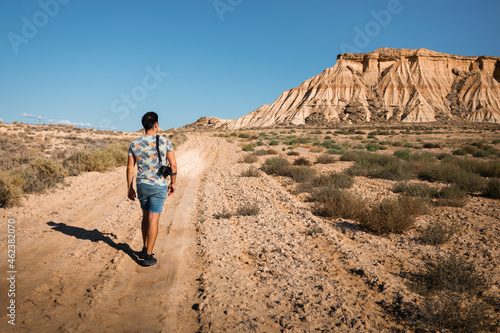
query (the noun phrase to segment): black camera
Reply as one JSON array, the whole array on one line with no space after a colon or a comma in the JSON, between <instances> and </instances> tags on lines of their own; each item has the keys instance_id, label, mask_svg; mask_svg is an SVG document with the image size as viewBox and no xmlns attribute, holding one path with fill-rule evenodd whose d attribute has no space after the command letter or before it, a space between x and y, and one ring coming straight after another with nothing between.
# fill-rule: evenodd
<instances>
[{"instance_id":1,"label":"black camera","mask_svg":"<svg viewBox=\"0 0 500 333\"><path fill-rule=\"evenodd\" d=\"M172 175L172 170L170 166L162 165L159 169L158 173L164 177L168 177L168 176Z\"/></svg>"}]
</instances>

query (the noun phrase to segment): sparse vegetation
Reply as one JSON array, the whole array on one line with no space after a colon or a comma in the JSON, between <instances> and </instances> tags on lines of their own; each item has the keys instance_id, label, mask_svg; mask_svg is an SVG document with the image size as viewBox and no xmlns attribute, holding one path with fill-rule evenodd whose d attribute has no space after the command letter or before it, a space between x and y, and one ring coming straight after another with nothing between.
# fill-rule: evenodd
<instances>
[{"instance_id":1,"label":"sparse vegetation","mask_svg":"<svg viewBox=\"0 0 500 333\"><path fill-rule=\"evenodd\" d=\"M364 229L374 234L381 235L391 233L402 233L408 230L414 226L415 216L423 214L427 212L427 207L424 202L417 198L412 198L403 196L398 199L385 199L379 204L375 206L368 212L361 215L360 224Z\"/></svg>"},{"instance_id":2,"label":"sparse vegetation","mask_svg":"<svg viewBox=\"0 0 500 333\"><path fill-rule=\"evenodd\" d=\"M486 196L495 199L500 199L500 178L493 178L488 181L483 193Z\"/></svg>"},{"instance_id":3,"label":"sparse vegetation","mask_svg":"<svg viewBox=\"0 0 500 333\"><path fill-rule=\"evenodd\" d=\"M336 160L336 158L328 154L322 154L317 157L317 162L321 164L330 164L335 162Z\"/></svg>"},{"instance_id":4,"label":"sparse vegetation","mask_svg":"<svg viewBox=\"0 0 500 333\"><path fill-rule=\"evenodd\" d=\"M249 168L241 173L241 176L244 177L259 177L260 175L260 173L258 169L252 166L252 167Z\"/></svg>"},{"instance_id":5,"label":"sparse vegetation","mask_svg":"<svg viewBox=\"0 0 500 333\"><path fill-rule=\"evenodd\" d=\"M434 221L426 227L421 233L420 239L424 244L433 245L435 246L444 244L448 242L451 238L457 231L457 226L448 224L438 221Z\"/></svg>"},{"instance_id":6,"label":"sparse vegetation","mask_svg":"<svg viewBox=\"0 0 500 333\"><path fill-rule=\"evenodd\" d=\"M254 216L259 214L260 210L260 209L257 203L250 203L248 204L243 205L239 207L238 207L234 215L243 216Z\"/></svg>"}]
</instances>

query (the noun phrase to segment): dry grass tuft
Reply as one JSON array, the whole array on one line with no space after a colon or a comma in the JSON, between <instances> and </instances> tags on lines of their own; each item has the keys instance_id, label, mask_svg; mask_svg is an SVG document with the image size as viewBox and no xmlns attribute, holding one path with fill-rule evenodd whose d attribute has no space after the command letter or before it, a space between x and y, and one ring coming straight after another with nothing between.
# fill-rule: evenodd
<instances>
[{"instance_id":1,"label":"dry grass tuft","mask_svg":"<svg viewBox=\"0 0 500 333\"><path fill-rule=\"evenodd\" d=\"M375 206L369 211L361 215L360 224L364 229L374 234L381 235L391 233L403 233L413 227L415 222L414 216L424 214L427 212L427 206L423 201L417 198L412 198L403 196L398 199L385 199L379 204Z\"/></svg>"}]
</instances>

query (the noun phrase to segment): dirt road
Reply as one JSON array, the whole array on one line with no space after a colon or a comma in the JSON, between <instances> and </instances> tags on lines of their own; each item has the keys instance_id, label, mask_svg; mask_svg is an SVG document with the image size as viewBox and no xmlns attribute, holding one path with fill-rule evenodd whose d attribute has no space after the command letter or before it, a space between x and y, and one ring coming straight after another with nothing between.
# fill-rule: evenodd
<instances>
[{"instance_id":1,"label":"dirt road","mask_svg":"<svg viewBox=\"0 0 500 333\"><path fill-rule=\"evenodd\" d=\"M364 232L356 223L343 219L327 220L311 214L311 205L288 192L290 180L258 172L258 177L244 177L241 173L251 167L259 168L268 156L262 156L254 163L238 163L244 155L237 142L207 134L192 134L176 153L179 169L177 192L167 200L160 221L160 232L154 251L160 263L152 267L140 267L135 254L142 246L140 230L141 213L138 202L132 202L125 198L125 167L104 174L90 173L68 179L67 185L40 196L30 196L23 207L3 211L3 220L16 219L16 261L16 327L8 326L5 316L0 327L21 332L383 332L414 332L419 324L415 306L421 303L421 297L409 288L409 277L420 273L425 255L446 252L446 247L438 248L420 243L415 229L401 235L377 236ZM494 286L488 292L497 300L499 280L498 206L496 200L473 198L466 208L454 211L446 207L437 209L433 216L420 216L416 224L423 226L433 219L463 220L467 231L458 235L453 246L466 246L467 252L482 259L480 268ZM371 179L357 180L353 190L366 197L394 196L387 182ZM238 209L249 205L258 207L258 215L236 213ZM1 283L0 304L7 304L7 283ZM469 216L480 209L489 213L468 224ZM349 166L343 161L329 166L333 173ZM6 239L6 228L0 232L2 239ZM473 243L470 235L479 235ZM5 241L0 250L5 253Z\"/></svg>"},{"instance_id":2,"label":"dirt road","mask_svg":"<svg viewBox=\"0 0 500 333\"><path fill-rule=\"evenodd\" d=\"M125 167L104 174L90 173L68 179L68 186L50 192L41 196L30 196L24 207L4 211L4 219L12 218L16 220L17 234L17 290L16 297L17 307L15 331L25 332L53 332L60 331L83 332L194 332L198 329L198 313L191 308L196 302L195 297L200 273L196 253L196 201L202 173L213 161L217 155L217 150L210 146L212 141L199 137L189 140L177 153L180 175L176 193L168 198L160 219L160 230L154 251L159 261L158 265L151 267L141 267L134 252L142 247L140 229L141 211L138 202L130 202L125 195ZM7 293L2 290L1 304L7 304ZM2 326L12 329L3 319ZM2 232L2 239L7 237Z\"/></svg>"}]
</instances>

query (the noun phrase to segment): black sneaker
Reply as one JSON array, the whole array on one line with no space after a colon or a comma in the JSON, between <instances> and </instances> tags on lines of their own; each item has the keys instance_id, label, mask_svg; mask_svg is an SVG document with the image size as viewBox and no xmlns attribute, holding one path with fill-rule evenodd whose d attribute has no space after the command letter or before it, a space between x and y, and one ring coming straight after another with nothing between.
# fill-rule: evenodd
<instances>
[{"instance_id":1,"label":"black sneaker","mask_svg":"<svg viewBox=\"0 0 500 333\"><path fill-rule=\"evenodd\" d=\"M157 259L153 257L153 255L146 254L145 258L143 262L143 265L146 266L152 266L156 264L157 263Z\"/></svg>"},{"instance_id":2,"label":"black sneaker","mask_svg":"<svg viewBox=\"0 0 500 333\"><path fill-rule=\"evenodd\" d=\"M143 247L142 251L138 252L137 253L138 258L141 259L145 259L147 252L147 248L145 247Z\"/></svg>"}]
</instances>

